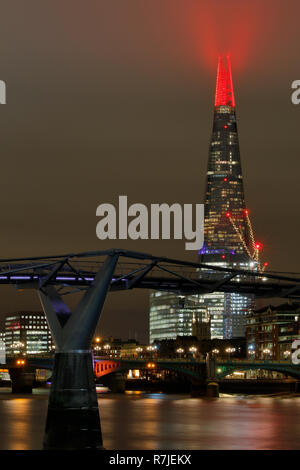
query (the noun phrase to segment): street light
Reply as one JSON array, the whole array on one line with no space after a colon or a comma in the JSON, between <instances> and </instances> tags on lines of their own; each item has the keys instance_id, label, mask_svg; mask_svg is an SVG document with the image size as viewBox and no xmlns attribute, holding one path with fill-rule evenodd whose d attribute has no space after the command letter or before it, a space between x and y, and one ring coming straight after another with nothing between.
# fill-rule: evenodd
<instances>
[{"instance_id":1,"label":"street light","mask_svg":"<svg viewBox=\"0 0 300 470\"><path fill-rule=\"evenodd\" d=\"M179 355L181 359L182 354L184 353L184 349L183 348L178 348L176 351Z\"/></svg>"},{"instance_id":2,"label":"street light","mask_svg":"<svg viewBox=\"0 0 300 470\"><path fill-rule=\"evenodd\" d=\"M226 349L225 352L227 352L229 357L227 358L230 359L230 354L235 352L236 350L236 348L234 348L230 347Z\"/></svg>"},{"instance_id":3,"label":"street light","mask_svg":"<svg viewBox=\"0 0 300 470\"><path fill-rule=\"evenodd\" d=\"M193 358L195 358L195 355L197 351L197 348L193 346L189 348L189 351L193 354Z\"/></svg>"},{"instance_id":4,"label":"street light","mask_svg":"<svg viewBox=\"0 0 300 470\"><path fill-rule=\"evenodd\" d=\"M265 356L266 359L266 355L270 355L271 352L270 349L267 348L263 350L263 352Z\"/></svg>"},{"instance_id":5,"label":"street light","mask_svg":"<svg viewBox=\"0 0 300 470\"><path fill-rule=\"evenodd\" d=\"M284 355L285 359L288 359L291 354L291 352L289 351L284 351Z\"/></svg>"},{"instance_id":6,"label":"street light","mask_svg":"<svg viewBox=\"0 0 300 470\"><path fill-rule=\"evenodd\" d=\"M215 349L212 350L212 353L215 354L219 354L220 351L219 350L215 348Z\"/></svg>"}]
</instances>

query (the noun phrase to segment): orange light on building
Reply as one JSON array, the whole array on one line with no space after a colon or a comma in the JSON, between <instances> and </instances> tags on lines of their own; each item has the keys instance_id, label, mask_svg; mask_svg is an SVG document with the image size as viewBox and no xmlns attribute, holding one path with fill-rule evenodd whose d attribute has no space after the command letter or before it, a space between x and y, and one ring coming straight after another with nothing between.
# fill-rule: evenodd
<instances>
[{"instance_id":1,"label":"orange light on building","mask_svg":"<svg viewBox=\"0 0 300 470\"><path fill-rule=\"evenodd\" d=\"M21 366L25 365L25 360L21 359L18 359L16 362L17 365L21 365Z\"/></svg>"},{"instance_id":2,"label":"orange light on building","mask_svg":"<svg viewBox=\"0 0 300 470\"><path fill-rule=\"evenodd\" d=\"M155 368L156 367L155 363L147 363L147 368Z\"/></svg>"}]
</instances>

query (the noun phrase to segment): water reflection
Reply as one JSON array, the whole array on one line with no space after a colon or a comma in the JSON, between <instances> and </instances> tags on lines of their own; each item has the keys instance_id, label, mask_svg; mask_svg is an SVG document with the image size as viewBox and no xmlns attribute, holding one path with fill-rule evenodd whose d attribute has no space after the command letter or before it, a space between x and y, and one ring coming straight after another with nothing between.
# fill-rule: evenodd
<instances>
[{"instance_id":1,"label":"water reflection","mask_svg":"<svg viewBox=\"0 0 300 470\"><path fill-rule=\"evenodd\" d=\"M148 394L135 392L122 395L104 394L99 395L99 406L101 417L104 446L108 449L256 449L300 449L300 397L257 397L223 396L219 399L210 399L192 398L188 395L167 395L159 393ZM41 449L47 409L48 396L44 393L19 397L0 391L0 449Z\"/></svg>"},{"instance_id":2,"label":"water reflection","mask_svg":"<svg viewBox=\"0 0 300 470\"><path fill-rule=\"evenodd\" d=\"M19 450L40 449L42 446L44 427L46 417L47 399L42 401L32 397L12 398L8 395L5 399L0 398L0 448L8 450Z\"/></svg>"}]
</instances>

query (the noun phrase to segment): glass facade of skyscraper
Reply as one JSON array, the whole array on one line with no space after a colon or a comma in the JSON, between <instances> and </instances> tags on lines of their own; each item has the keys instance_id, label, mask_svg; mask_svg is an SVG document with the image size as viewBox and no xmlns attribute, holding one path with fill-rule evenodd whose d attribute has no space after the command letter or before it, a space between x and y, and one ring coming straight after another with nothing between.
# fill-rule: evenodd
<instances>
[{"instance_id":1,"label":"glass facade of skyscraper","mask_svg":"<svg viewBox=\"0 0 300 470\"><path fill-rule=\"evenodd\" d=\"M176 295L173 293L154 291L150 293L150 344L156 339L174 339L178 336L191 336L193 333L193 320L197 319L200 322L207 320L207 312L203 303L199 303L199 296L197 295L184 296Z\"/></svg>"},{"instance_id":2,"label":"glass facade of skyscraper","mask_svg":"<svg viewBox=\"0 0 300 470\"><path fill-rule=\"evenodd\" d=\"M219 56L212 135L210 144L206 179L204 237L204 244L199 253L199 262L221 267L230 267L238 269L255 269L256 262L251 256L251 251L248 246L252 244L245 203L237 126L230 60L228 56L224 57ZM243 336L245 332L245 318L252 305L252 297L233 293L212 292L197 297L199 309L205 308L210 320L212 338L229 338ZM171 294L152 293L150 297L150 339L176 338L177 334L186 335L191 334L191 312L186 308L181 309L173 307L178 303L178 296ZM222 279L223 274L201 270L198 277L209 275L218 281Z\"/></svg>"}]
</instances>

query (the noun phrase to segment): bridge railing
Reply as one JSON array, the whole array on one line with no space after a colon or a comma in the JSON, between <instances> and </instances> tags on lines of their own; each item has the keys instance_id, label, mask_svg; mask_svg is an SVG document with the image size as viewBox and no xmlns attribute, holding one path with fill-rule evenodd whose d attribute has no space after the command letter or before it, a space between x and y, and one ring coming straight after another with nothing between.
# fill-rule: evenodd
<instances>
[{"instance_id":1,"label":"bridge railing","mask_svg":"<svg viewBox=\"0 0 300 470\"><path fill-rule=\"evenodd\" d=\"M144 363L149 361L158 363L160 362L189 363L193 364L200 363L204 363L206 359L186 358L178 358L162 357L158 358L152 357L138 358L134 356L130 356L115 358L111 358L107 356L94 356L94 361L101 360L119 362L135 362ZM250 365L261 364L281 364L286 365L288 364L293 365L290 359L284 360L269 360L259 359L255 360L241 359L216 359L216 364L230 364L234 365L239 364L243 365L244 364Z\"/></svg>"}]
</instances>

